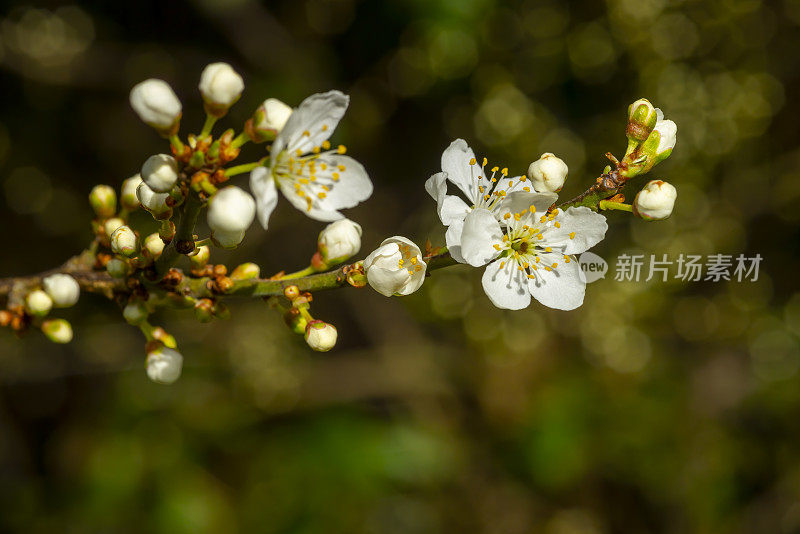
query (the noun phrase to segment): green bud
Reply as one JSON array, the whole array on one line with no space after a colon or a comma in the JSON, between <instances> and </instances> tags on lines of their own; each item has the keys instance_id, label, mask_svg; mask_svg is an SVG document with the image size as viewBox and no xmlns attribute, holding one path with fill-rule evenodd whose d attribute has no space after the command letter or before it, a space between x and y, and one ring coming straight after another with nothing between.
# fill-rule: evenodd
<instances>
[{"instance_id":1,"label":"green bud","mask_svg":"<svg viewBox=\"0 0 800 534\"><path fill-rule=\"evenodd\" d=\"M629 106L628 113L628 121L626 131L626 135L630 142L638 144L646 139L657 123L658 117L657 111L651 103L646 99L640 99Z\"/></svg>"},{"instance_id":2,"label":"green bud","mask_svg":"<svg viewBox=\"0 0 800 534\"><path fill-rule=\"evenodd\" d=\"M144 302L137 300L130 300L123 310L123 316L128 323L132 325L138 325L147 320L149 316L149 312Z\"/></svg>"},{"instance_id":3,"label":"green bud","mask_svg":"<svg viewBox=\"0 0 800 534\"><path fill-rule=\"evenodd\" d=\"M195 269L201 269L207 265L210 258L210 248L204 244L203 246L197 247L194 252L189 255L192 267Z\"/></svg>"},{"instance_id":4,"label":"green bud","mask_svg":"<svg viewBox=\"0 0 800 534\"><path fill-rule=\"evenodd\" d=\"M204 323L209 322L213 319L214 315L214 304L212 300L205 298L197 300L194 306L195 317L199 322Z\"/></svg>"},{"instance_id":5,"label":"green bud","mask_svg":"<svg viewBox=\"0 0 800 534\"><path fill-rule=\"evenodd\" d=\"M257 278L260 276L260 270L259 266L252 262L248 262L237 266L231 274L230 278L236 281Z\"/></svg>"},{"instance_id":6,"label":"green bud","mask_svg":"<svg viewBox=\"0 0 800 534\"><path fill-rule=\"evenodd\" d=\"M122 279L128 276L130 272L130 267L128 262L122 260L117 258L112 258L106 266L107 273L114 278Z\"/></svg>"},{"instance_id":7,"label":"green bud","mask_svg":"<svg viewBox=\"0 0 800 534\"><path fill-rule=\"evenodd\" d=\"M51 319L43 322L41 328L42 332L46 335L49 340L55 343L63 344L68 343L73 339L73 330L70 323L63 319Z\"/></svg>"},{"instance_id":8,"label":"green bud","mask_svg":"<svg viewBox=\"0 0 800 534\"><path fill-rule=\"evenodd\" d=\"M32 291L26 296L25 303L25 307L29 314L39 317L44 317L49 313L53 306L52 298L44 291L40 289Z\"/></svg>"},{"instance_id":9,"label":"green bud","mask_svg":"<svg viewBox=\"0 0 800 534\"><path fill-rule=\"evenodd\" d=\"M89 197L89 202L98 218L104 219L111 217L116 213L117 199L116 193L113 188L107 185L97 185L91 190Z\"/></svg>"}]
</instances>

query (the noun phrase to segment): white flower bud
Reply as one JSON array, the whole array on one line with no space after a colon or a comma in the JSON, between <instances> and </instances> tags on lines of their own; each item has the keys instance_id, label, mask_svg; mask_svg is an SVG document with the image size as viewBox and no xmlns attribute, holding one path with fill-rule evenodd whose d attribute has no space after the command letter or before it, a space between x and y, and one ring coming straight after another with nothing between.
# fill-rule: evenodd
<instances>
[{"instance_id":1,"label":"white flower bud","mask_svg":"<svg viewBox=\"0 0 800 534\"><path fill-rule=\"evenodd\" d=\"M142 206L150 212L157 218L164 216L171 212L171 208L165 203L169 197L169 193L155 193L146 183L141 183L137 188L137 197Z\"/></svg>"},{"instance_id":2,"label":"white flower bud","mask_svg":"<svg viewBox=\"0 0 800 534\"><path fill-rule=\"evenodd\" d=\"M668 218L672 213L677 194L676 188L669 183L659 180L652 180L636 195L633 205L634 214L646 220L659 220Z\"/></svg>"},{"instance_id":3,"label":"white flower bud","mask_svg":"<svg viewBox=\"0 0 800 534\"><path fill-rule=\"evenodd\" d=\"M551 153L543 153L540 158L530 164L527 174L532 183L534 190L541 193L548 192L556 192L560 191L567 177L568 172L568 168L565 162Z\"/></svg>"},{"instance_id":4,"label":"white flower bud","mask_svg":"<svg viewBox=\"0 0 800 534\"><path fill-rule=\"evenodd\" d=\"M218 62L210 64L203 70L198 87L201 93L208 112L213 115L219 117L223 116L227 111L240 97L244 88L243 78L227 63Z\"/></svg>"},{"instance_id":5,"label":"white flower bud","mask_svg":"<svg viewBox=\"0 0 800 534\"><path fill-rule=\"evenodd\" d=\"M146 306L142 301L136 300L131 300L123 309L123 316L126 321L127 322L132 325L138 325L148 319L149 312Z\"/></svg>"},{"instance_id":6,"label":"white flower bud","mask_svg":"<svg viewBox=\"0 0 800 534\"><path fill-rule=\"evenodd\" d=\"M210 228L216 233L225 233L230 234L242 232L250 226L255 216L255 202L252 196L236 186L231 185L223 188L216 192L210 200L208 206L207 222Z\"/></svg>"},{"instance_id":7,"label":"white flower bud","mask_svg":"<svg viewBox=\"0 0 800 534\"><path fill-rule=\"evenodd\" d=\"M274 139L283 128L291 115L293 111L292 107L277 99L268 97L256 111L254 115L254 129L260 141L264 141Z\"/></svg>"},{"instance_id":8,"label":"white flower bud","mask_svg":"<svg viewBox=\"0 0 800 534\"><path fill-rule=\"evenodd\" d=\"M111 258L106 265L106 269L109 275L114 278L123 278L127 276L130 272L130 268L129 264L125 261L117 258Z\"/></svg>"},{"instance_id":9,"label":"white flower bud","mask_svg":"<svg viewBox=\"0 0 800 534\"><path fill-rule=\"evenodd\" d=\"M325 263L329 265L340 263L360 252L362 229L360 225L348 219L340 219L330 224L319 234L318 243L318 249Z\"/></svg>"},{"instance_id":10,"label":"white flower bud","mask_svg":"<svg viewBox=\"0 0 800 534\"><path fill-rule=\"evenodd\" d=\"M423 259L419 247L405 237L399 236L394 236L383 241L380 247L367 256L363 263L369 285L378 292L386 296L401 295L408 295L419 289L424 281L427 266Z\"/></svg>"},{"instance_id":11,"label":"white flower bud","mask_svg":"<svg viewBox=\"0 0 800 534\"><path fill-rule=\"evenodd\" d=\"M146 371L149 378L153 381L160 384L172 384L180 377L182 369L183 357L178 351L162 346L161 346L147 353L146 364Z\"/></svg>"},{"instance_id":12,"label":"white flower bud","mask_svg":"<svg viewBox=\"0 0 800 534\"><path fill-rule=\"evenodd\" d=\"M165 193L170 191L176 183L178 179L178 165L176 160L171 156L164 154L156 154L148 158L143 165L141 171L141 177L145 184L152 190L157 193Z\"/></svg>"},{"instance_id":13,"label":"white flower bud","mask_svg":"<svg viewBox=\"0 0 800 534\"><path fill-rule=\"evenodd\" d=\"M123 219L117 217L113 217L107 220L106 220L103 226L104 231L106 235L110 237L113 233L113 232L126 223Z\"/></svg>"},{"instance_id":14,"label":"white flower bud","mask_svg":"<svg viewBox=\"0 0 800 534\"><path fill-rule=\"evenodd\" d=\"M260 277L260 269L258 265L252 262L249 262L238 265L229 276L232 280L246 280Z\"/></svg>"},{"instance_id":15,"label":"white flower bud","mask_svg":"<svg viewBox=\"0 0 800 534\"><path fill-rule=\"evenodd\" d=\"M114 253L129 257L135 255L138 251L138 239L135 233L130 227L123 225L115 230L110 237L111 248Z\"/></svg>"},{"instance_id":16,"label":"white flower bud","mask_svg":"<svg viewBox=\"0 0 800 534\"><path fill-rule=\"evenodd\" d=\"M151 234L146 237L143 244L145 248L153 258L157 258L163 251L165 245L158 232L156 232Z\"/></svg>"},{"instance_id":17,"label":"white flower bud","mask_svg":"<svg viewBox=\"0 0 800 534\"><path fill-rule=\"evenodd\" d=\"M49 313L53 306L53 302L50 296L43 290L38 289L31 292L26 296L25 303L25 307L29 314L40 317L44 317Z\"/></svg>"},{"instance_id":18,"label":"white flower bud","mask_svg":"<svg viewBox=\"0 0 800 534\"><path fill-rule=\"evenodd\" d=\"M335 346L338 335L337 329L332 325L320 320L315 320L308 323L305 330L305 340L309 347L316 351L323 352L329 351Z\"/></svg>"},{"instance_id":19,"label":"white flower bud","mask_svg":"<svg viewBox=\"0 0 800 534\"><path fill-rule=\"evenodd\" d=\"M134 86L130 94L130 103L134 110L138 114L142 121L166 134L175 128L181 116L182 108L181 104L171 87L165 81L157 79L148 79Z\"/></svg>"},{"instance_id":20,"label":"white flower bud","mask_svg":"<svg viewBox=\"0 0 800 534\"><path fill-rule=\"evenodd\" d=\"M116 193L113 188L107 185L97 185L91 190L89 197L90 204L98 217L102 219L110 217L114 215L116 211L116 204L117 200Z\"/></svg>"},{"instance_id":21,"label":"white flower bud","mask_svg":"<svg viewBox=\"0 0 800 534\"><path fill-rule=\"evenodd\" d=\"M120 204L121 202L122 207L130 211L133 211L141 207L136 192L139 185L143 182L139 173L123 181L121 189Z\"/></svg>"},{"instance_id":22,"label":"white flower bud","mask_svg":"<svg viewBox=\"0 0 800 534\"><path fill-rule=\"evenodd\" d=\"M43 322L41 328L42 332L47 336L50 341L61 344L69 343L73 338L73 331L70 323L63 319L51 319Z\"/></svg>"},{"instance_id":23,"label":"white flower bud","mask_svg":"<svg viewBox=\"0 0 800 534\"><path fill-rule=\"evenodd\" d=\"M196 248L194 252L189 255L190 261L193 269L201 269L207 265L210 258L210 249L207 245L203 245Z\"/></svg>"},{"instance_id":24,"label":"white flower bud","mask_svg":"<svg viewBox=\"0 0 800 534\"><path fill-rule=\"evenodd\" d=\"M45 277L42 282L44 290L52 300L54 306L60 308L70 307L76 304L80 295L80 287L77 281L71 275L58 273Z\"/></svg>"},{"instance_id":25,"label":"white flower bud","mask_svg":"<svg viewBox=\"0 0 800 534\"><path fill-rule=\"evenodd\" d=\"M626 129L626 135L634 146L640 142L646 140L655 125L657 121L657 109L646 99L642 98L631 104L628 109L628 123Z\"/></svg>"},{"instance_id":26,"label":"white flower bud","mask_svg":"<svg viewBox=\"0 0 800 534\"><path fill-rule=\"evenodd\" d=\"M225 249L232 249L238 246L243 240L245 235L245 231L226 231L214 230L211 234L212 241L218 246Z\"/></svg>"},{"instance_id":27,"label":"white flower bud","mask_svg":"<svg viewBox=\"0 0 800 534\"><path fill-rule=\"evenodd\" d=\"M663 119L663 114L660 109L656 109L659 117L653 131L659 133L659 142L656 151L657 157L663 155L666 151L670 151L675 147L677 136L677 126L675 122L667 119Z\"/></svg>"}]
</instances>

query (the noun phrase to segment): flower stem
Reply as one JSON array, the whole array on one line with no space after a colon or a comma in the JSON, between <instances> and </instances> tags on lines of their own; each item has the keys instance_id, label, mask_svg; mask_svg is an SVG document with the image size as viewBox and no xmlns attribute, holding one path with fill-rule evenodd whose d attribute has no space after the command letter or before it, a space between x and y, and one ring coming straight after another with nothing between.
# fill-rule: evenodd
<instances>
[{"instance_id":1,"label":"flower stem","mask_svg":"<svg viewBox=\"0 0 800 534\"><path fill-rule=\"evenodd\" d=\"M211 114L207 114L205 121L200 134L199 133L199 138L203 138L209 136L214 125L218 119Z\"/></svg>"},{"instance_id":2,"label":"flower stem","mask_svg":"<svg viewBox=\"0 0 800 534\"><path fill-rule=\"evenodd\" d=\"M177 227L175 236L156 261L155 264L156 273L161 277L176 263L180 255L176 247L178 243L193 240L193 234L195 225L203 204L198 195L194 192L190 190L187 200L182 206L180 221ZM194 245L191 250L194 250Z\"/></svg>"},{"instance_id":3,"label":"flower stem","mask_svg":"<svg viewBox=\"0 0 800 534\"><path fill-rule=\"evenodd\" d=\"M184 145L180 139L177 134L174 134L169 137L169 141L171 145L175 150L176 154L181 154L184 149Z\"/></svg>"},{"instance_id":4,"label":"flower stem","mask_svg":"<svg viewBox=\"0 0 800 534\"><path fill-rule=\"evenodd\" d=\"M205 246L211 244L211 238L209 237L207 238L203 238L205 239L195 241L195 249L200 248L198 247Z\"/></svg>"},{"instance_id":5,"label":"flower stem","mask_svg":"<svg viewBox=\"0 0 800 534\"><path fill-rule=\"evenodd\" d=\"M306 268L292 273L286 274L276 280L286 280L299 278L303 277L308 276L315 273L317 271L311 265Z\"/></svg>"},{"instance_id":6,"label":"flower stem","mask_svg":"<svg viewBox=\"0 0 800 534\"><path fill-rule=\"evenodd\" d=\"M246 173L251 171L258 167L263 165L263 160L259 160L259 161L246 164L243 164L227 168L225 171L225 176L231 177L240 174Z\"/></svg>"},{"instance_id":7,"label":"flower stem","mask_svg":"<svg viewBox=\"0 0 800 534\"><path fill-rule=\"evenodd\" d=\"M616 210L621 211L632 212L633 210L632 205L623 203L606 200L601 200L598 205L601 210Z\"/></svg>"},{"instance_id":8,"label":"flower stem","mask_svg":"<svg viewBox=\"0 0 800 534\"><path fill-rule=\"evenodd\" d=\"M248 136L246 132L242 132L235 138L231 142L230 146L234 148L238 148L245 144L251 140L249 136Z\"/></svg>"}]
</instances>

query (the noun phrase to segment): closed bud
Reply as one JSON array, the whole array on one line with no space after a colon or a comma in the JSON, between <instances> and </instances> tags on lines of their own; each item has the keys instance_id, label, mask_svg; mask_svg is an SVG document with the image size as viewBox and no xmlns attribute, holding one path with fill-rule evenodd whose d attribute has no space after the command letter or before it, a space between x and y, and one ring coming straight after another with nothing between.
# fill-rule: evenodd
<instances>
[{"instance_id":1,"label":"closed bud","mask_svg":"<svg viewBox=\"0 0 800 534\"><path fill-rule=\"evenodd\" d=\"M141 120L158 131L165 137L177 132L182 111L182 107L180 102L172 89L165 81L156 79L148 79L134 86L130 94L130 104Z\"/></svg>"},{"instance_id":2,"label":"closed bud","mask_svg":"<svg viewBox=\"0 0 800 534\"><path fill-rule=\"evenodd\" d=\"M219 231L212 231L211 236L213 243L217 246L224 249L235 249L243 240L245 235L245 231L235 231L231 232Z\"/></svg>"},{"instance_id":3,"label":"closed bud","mask_svg":"<svg viewBox=\"0 0 800 534\"><path fill-rule=\"evenodd\" d=\"M62 319L51 319L43 322L41 328L42 331L51 342L62 344L69 343L73 338L73 330L70 323L66 320Z\"/></svg>"},{"instance_id":4,"label":"closed bud","mask_svg":"<svg viewBox=\"0 0 800 534\"><path fill-rule=\"evenodd\" d=\"M135 233L130 227L123 225L115 230L110 237L111 248L114 253L129 257L133 257L139 250L138 238Z\"/></svg>"},{"instance_id":5,"label":"closed bud","mask_svg":"<svg viewBox=\"0 0 800 534\"><path fill-rule=\"evenodd\" d=\"M137 174L125 180L122 185L121 190L120 202L123 208L129 211L134 211L140 207L139 200L137 196L137 187L143 182L140 174Z\"/></svg>"},{"instance_id":6,"label":"closed bud","mask_svg":"<svg viewBox=\"0 0 800 534\"><path fill-rule=\"evenodd\" d=\"M641 98L630 105L628 109L628 121L626 129L626 136L634 145L643 142L649 136L657 122L657 112L653 105L646 99Z\"/></svg>"},{"instance_id":7,"label":"closed bud","mask_svg":"<svg viewBox=\"0 0 800 534\"><path fill-rule=\"evenodd\" d=\"M112 258L106 265L106 269L108 273L111 277L120 279L127 277L130 273L131 269L129 263L125 261L117 258Z\"/></svg>"},{"instance_id":8,"label":"closed bud","mask_svg":"<svg viewBox=\"0 0 800 534\"><path fill-rule=\"evenodd\" d=\"M660 180L652 180L636 195L633 205L634 214L639 217L646 220L660 220L668 218L672 213L677 196L677 192L675 187L668 183Z\"/></svg>"},{"instance_id":9,"label":"closed bud","mask_svg":"<svg viewBox=\"0 0 800 534\"><path fill-rule=\"evenodd\" d=\"M235 235L246 230L252 222L255 216L255 202L252 196L236 186L231 185L221 189L209 200L207 219L208 225L213 231L230 235Z\"/></svg>"},{"instance_id":10,"label":"closed bud","mask_svg":"<svg viewBox=\"0 0 800 534\"><path fill-rule=\"evenodd\" d=\"M176 234L176 225L171 221L167 221L169 222L163 223L158 232L158 234L161 239L163 243L170 243L174 238Z\"/></svg>"},{"instance_id":11,"label":"closed bud","mask_svg":"<svg viewBox=\"0 0 800 534\"><path fill-rule=\"evenodd\" d=\"M568 168L565 162L551 153L544 153L535 161L530 164L527 175L530 180L535 191L542 193L547 192L557 192L561 190L568 174Z\"/></svg>"},{"instance_id":12,"label":"closed bud","mask_svg":"<svg viewBox=\"0 0 800 534\"><path fill-rule=\"evenodd\" d=\"M301 335L305 335L307 324L308 326L308 320L295 308L290 308L284 315L284 321L294 333Z\"/></svg>"},{"instance_id":13,"label":"closed bud","mask_svg":"<svg viewBox=\"0 0 800 534\"><path fill-rule=\"evenodd\" d=\"M143 165L141 171L141 177L144 183L155 193L167 193L174 187L178 179L178 168L177 161L171 156L164 154L156 154L148 158Z\"/></svg>"},{"instance_id":14,"label":"closed bud","mask_svg":"<svg viewBox=\"0 0 800 534\"><path fill-rule=\"evenodd\" d=\"M144 247L148 252L152 258L156 258L160 256L163 251L165 245L159 234L160 233L152 233L145 238L144 243Z\"/></svg>"},{"instance_id":15,"label":"closed bud","mask_svg":"<svg viewBox=\"0 0 800 534\"><path fill-rule=\"evenodd\" d=\"M213 319L214 315L214 304L212 300L205 298L197 300L194 306L195 317L199 322L204 323L209 322Z\"/></svg>"},{"instance_id":16,"label":"closed bud","mask_svg":"<svg viewBox=\"0 0 800 534\"><path fill-rule=\"evenodd\" d=\"M106 220L103 225L104 233L109 237L119 228L124 225L125 225L125 221L122 219L117 217L113 217Z\"/></svg>"},{"instance_id":17,"label":"closed bud","mask_svg":"<svg viewBox=\"0 0 800 534\"><path fill-rule=\"evenodd\" d=\"M159 345L148 352L146 360L146 368L147 376L154 382L161 384L173 384L180 376L182 371L183 357L177 350Z\"/></svg>"},{"instance_id":18,"label":"closed bud","mask_svg":"<svg viewBox=\"0 0 800 534\"><path fill-rule=\"evenodd\" d=\"M267 98L255 112L252 121L251 136L255 142L273 141L283 128L293 112L293 108L279 100L274 98Z\"/></svg>"},{"instance_id":19,"label":"closed bud","mask_svg":"<svg viewBox=\"0 0 800 534\"><path fill-rule=\"evenodd\" d=\"M71 275L58 273L45 277L42 282L44 290L52 300L53 306L60 308L70 307L76 304L80 295L80 287L77 281Z\"/></svg>"},{"instance_id":20,"label":"closed bud","mask_svg":"<svg viewBox=\"0 0 800 534\"><path fill-rule=\"evenodd\" d=\"M116 212L116 206L117 200L116 193L113 188L107 185L97 185L91 190L89 197L89 202L97 216L102 219L112 217Z\"/></svg>"},{"instance_id":21,"label":"closed bud","mask_svg":"<svg viewBox=\"0 0 800 534\"><path fill-rule=\"evenodd\" d=\"M194 252L189 255L192 267L195 269L201 269L207 265L210 258L210 248L204 244L203 246L197 247Z\"/></svg>"},{"instance_id":22,"label":"closed bud","mask_svg":"<svg viewBox=\"0 0 800 534\"><path fill-rule=\"evenodd\" d=\"M642 172L648 171L654 166L669 157L676 143L677 135L677 126L674 121L663 119L663 114L660 109L656 109L659 118L653 130L642 146L641 153L646 156L646 160L642 167Z\"/></svg>"},{"instance_id":23,"label":"closed bud","mask_svg":"<svg viewBox=\"0 0 800 534\"><path fill-rule=\"evenodd\" d=\"M144 302L137 300L130 300L123 309L123 316L127 323L135 326L143 323L149 316L149 312Z\"/></svg>"},{"instance_id":24,"label":"closed bud","mask_svg":"<svg viewBox=\"0 0 800 534\"><path fill-rule=\"evenodd\" d=\"M427 264L423 261L421 251L418 246L403 236L394 236L383 241L380 247L368 255L363 264L368 283L375 290L385 296L402 295L408 295L418 290L424 282Z\"/></svg>"},{"instance_id":25,"label":"closed bud","mask_svg":"<svg viewBox=\"0 0 800 534\"><path fill-rule=\"evenodd\" d=\"M150 212L154 218L161 220L169 218L173 210L165 203L169 197L169 193L156 193L145 183L141 183L137 189L137 197L143 208Z\"/></svg>"},{"instance_id":26,"label":"closed bud","mask_svg":"<svg viewBox=\"0 0 800 534\"><path fill-rule=\"evenodd\" d=\"M218 62L210 64L203 70L198 87L203 98L206 110L210 114L218 118L225 115L230 107L240 98L244 88L243 78L227 63Z\"/></svg>"},{"instance_id":27,"label":"closed bud","mask_svg":"<svg viewBox=\"0 0 800 534\"><path fill-rule=\"evenodd\" d=\"M362 229L360 225L348 219L341 219L331 223L319 234L318 243L318 250L324 263L328 266L339 264L358 253L361 246L361 241Z\"/></svg>"},{"instance_id":28,"label":"closed bud","mask_svg":"<svg viewBox=\"0 0 800 534\"><path fill-rule=\"evenodd\" d=\"M248 263L244 263L236 267L231 274L230 278L234 280L245 280L257 278L260 276L260 269L258 265L249 261Z\"/></svg>"},{"instance_id":29,"label":"closed bud","mask_svg":"<svg viewBox=\"0 0 800 534\"><path fill-rule=\"evenodd\" d=\"M53 302L50 296L44 291L40 289L29 292L25 300L25 307L28 313L31 315L39 317L44 317L49 313L53 306Z\"/></svg>"},{"instance_id":30,"label":"closed bud","mask_svg":"<svg viewBox=\"0 0 800 534\"><path fill-rule=\"evenodd\" d=\"M338 336L337 329L332 325L320 320L313 320L307 324L305 331L305 340L309 347L316 351L323 352L329 351L335 346Z\"/></svg>"}]
</instances>

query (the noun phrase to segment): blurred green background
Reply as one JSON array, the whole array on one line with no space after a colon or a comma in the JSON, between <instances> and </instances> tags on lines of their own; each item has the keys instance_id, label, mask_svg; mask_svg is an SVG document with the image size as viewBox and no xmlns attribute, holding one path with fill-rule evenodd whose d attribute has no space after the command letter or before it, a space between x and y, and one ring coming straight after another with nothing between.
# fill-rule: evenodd
<instances>
[{"instance_id":1,"label":"blurred green background","mask_svg":"<svg viewBox=\"0 0 800 534\"><path fill-rule=\"evenodd\" d=\"M593 250L611 262L619 254L762 254L758 282L615 282L612 275L589 286L583 308L565 314L533 305L521 313L495 310L481 291L479 271L461 267L439 271L412 297L388 300L367 289L319 293L313 311L339 328L339 346L329 354L313 354L262 301L231 301L233 319L200 326L188 312L161 313L158 320L177 336L186 360L183 377L171 387L152 384L143 372L143 338L123 322L116 305L90 294L66 314L77 330L71 345L55 347L34 331L21 340L0 330L0 530L22 532L501 533L800 532L800 295L797 282L800 206L800 0L618 0L544 1L458 0L290 0L269 2L196 0L160 2L7 3L0 14L0 222L3 240L0 276L38 272L61 262L90 241L88 192L95 183L119 184L166 144L136 118L126 102L131 85L150 76L170 82L184 103L183 132L199 130L203 119L196 83L205 63L227 60L245 76L246 92L223 124L238 127L268 95L296 105L310 93L338 88L352 95L351 108L332 139L365 164L375 184L375 195L347 215L365 226L363 254L393 233L442 244L443 232L423 187L451 138L466 137L477 151L521 174L543 151L555 152L571 167L564 195L578 194L601 172L606 150L622 156L626 107L638 97L648 97L678 124L678 143L672 157L648 177L666 179L679 189L676 213L657 225L612 212L608 238ZM215 256L231 263L254 260L268 273L305 266L321 227L282 201L266 233L254 224L242 249ZM260 157L259 147L246 147L245 156Z\"/></svg>"}]
</instances>

